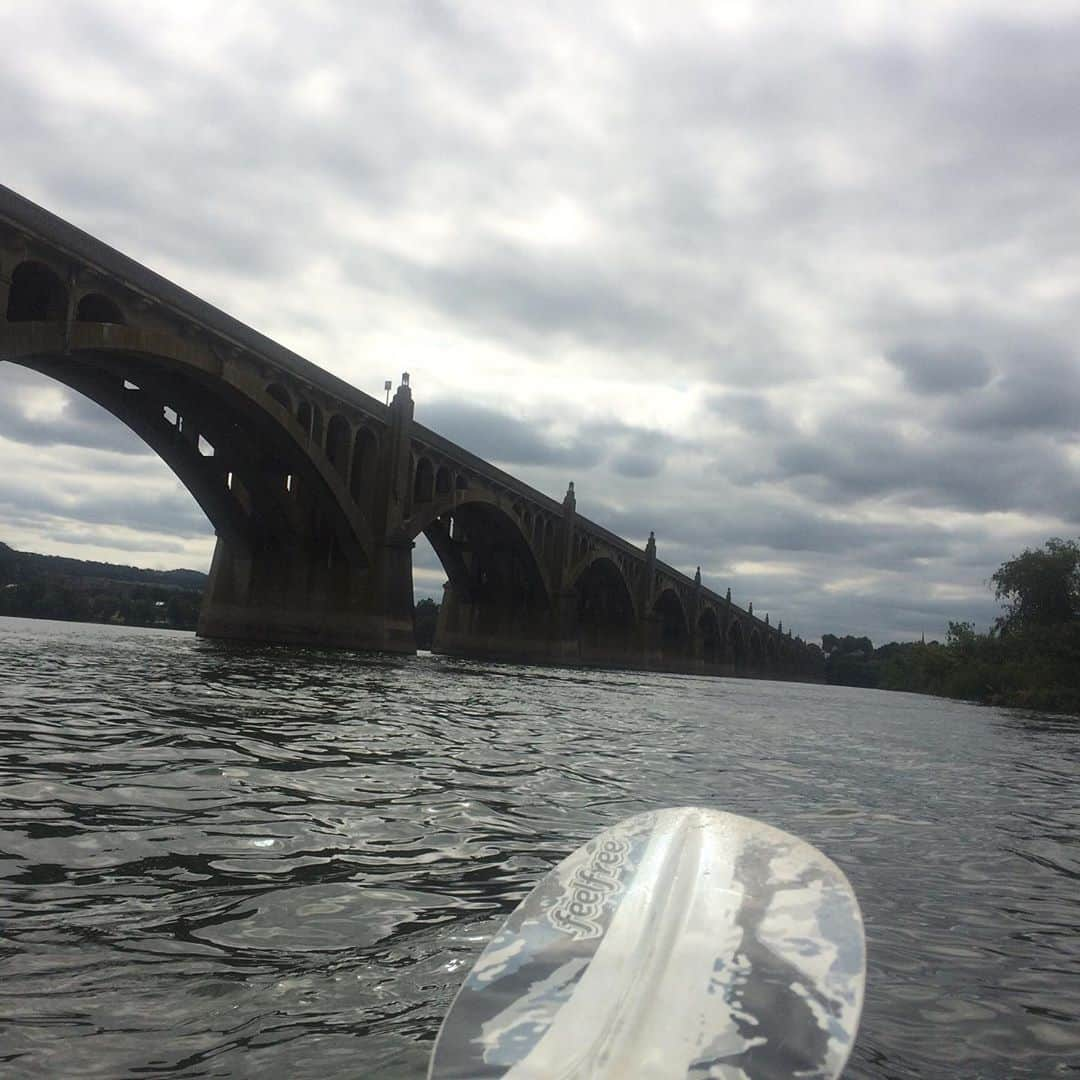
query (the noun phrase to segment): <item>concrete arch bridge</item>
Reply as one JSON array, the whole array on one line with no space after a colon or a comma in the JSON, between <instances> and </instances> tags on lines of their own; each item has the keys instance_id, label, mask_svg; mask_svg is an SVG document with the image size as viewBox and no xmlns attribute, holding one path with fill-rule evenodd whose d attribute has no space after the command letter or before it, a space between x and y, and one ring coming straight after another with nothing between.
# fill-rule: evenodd
<instances>
[{"instance_id":1,"label":"concrete arch bridge","mask_svg":"<svg viewBox=\"0 0 1080 1080\"><path fill-rule=\"evenodd\" d=\"M815 650L763 619L657 559L654 539L640 549L577 513L573 484L559 503L415 421L407 375L388 406L305 360L6 188L0 188L0 359L38 371L96 401L141 437L176 474L209 517L218 537L198 631L202 636L414 652L412 550L417 536L426 535L448 575L434 648L450 654L542 662L816 679Z\"/></svg>"}]
</instances>

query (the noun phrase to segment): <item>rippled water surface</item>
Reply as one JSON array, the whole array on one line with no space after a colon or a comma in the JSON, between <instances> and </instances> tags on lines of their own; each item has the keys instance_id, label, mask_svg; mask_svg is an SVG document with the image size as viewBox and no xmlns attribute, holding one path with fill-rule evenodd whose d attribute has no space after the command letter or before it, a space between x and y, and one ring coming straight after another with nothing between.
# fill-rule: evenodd
<instances>
[{"instance_id":1,"label":"rippled water surface","mask_svg":"<svg viewBox=\"0 0 1080 1080\"><path fill-rule=\"evenodd\" d=\"M848 872L867 923L870 985L850 1077L1063 1076L1080 1067L1080 847L1080 724L1068 720L869 691L753 681L496 666L425 656L403 659L280 648L232 648L176 633L0 619L0 1074L16 1077L118 1076L421 1077L437 1027L468 967L503 918L550 866L599 829L645 808L696 803L757 817L818 845Z\"/></svg>"}]
</instances>

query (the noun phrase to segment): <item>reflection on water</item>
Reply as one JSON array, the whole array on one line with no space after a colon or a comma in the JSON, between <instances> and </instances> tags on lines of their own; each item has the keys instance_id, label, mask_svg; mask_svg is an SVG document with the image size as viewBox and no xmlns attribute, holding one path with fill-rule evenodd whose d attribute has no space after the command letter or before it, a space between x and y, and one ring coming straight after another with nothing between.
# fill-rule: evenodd
<instances>
[{"instance_id":1,"label":"reflection on water","mask_svg":"<svg viewBox=\"0 0 1080 1080\"><path fill-rule=\"evenodd\" d=\"M175 633L0 619L0 1072L17 1077L148 1075L296 1077L421 1076L436 1029L464 973L499 923L547 868L595 831L635 812L664 805L705 804L760 818L807 838L844 867L861 898L867 926L871 985L850 1077L1064 1076L1080 1059L1080 937L1077 933L1080 726L1071 721L870 691L720 679L497 666L428 657L396 659L283 648L231 648Z\"/></svg>"}]
</instances>

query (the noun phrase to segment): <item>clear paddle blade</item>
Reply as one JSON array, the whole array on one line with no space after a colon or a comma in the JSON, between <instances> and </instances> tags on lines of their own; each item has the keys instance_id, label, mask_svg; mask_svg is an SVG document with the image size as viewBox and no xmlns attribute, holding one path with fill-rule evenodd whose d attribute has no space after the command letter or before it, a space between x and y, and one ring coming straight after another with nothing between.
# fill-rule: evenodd
<instances>
[{"instance_id":1,"label":"clear paddle blade","mask_svg":"<svg viewBox=\"0 0 1080 1080\"><path fill-rule=\"evenodd\" d=\"M431 1061L431 1080L474 1078L705 1078L838 1077L852 1049L864 995L864 940L858 903L843 873L805 841L758 822L706 808L675 808L636 816L598 835L552 870L514 912L471 970L442 1026Z\"/></svg>"}]
</instances>

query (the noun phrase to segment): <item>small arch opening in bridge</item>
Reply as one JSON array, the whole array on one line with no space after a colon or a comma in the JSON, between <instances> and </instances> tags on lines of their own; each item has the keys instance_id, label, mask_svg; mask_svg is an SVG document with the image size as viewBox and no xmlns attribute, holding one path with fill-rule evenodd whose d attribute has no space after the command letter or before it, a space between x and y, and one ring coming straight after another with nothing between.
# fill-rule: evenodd
<instances>
[{"instance_id":1,"label":"small arch opening in bridge","mask_svg":"<svg viewBox=\"0 0 1080 1080\"><path fill-rule=\"evenodd\" d=\"M229 471L226 476L226 485L227 490L232 491L234 482L234 475L232 471Z\"/></svg>"},{"instance_id":2,"label":"small arch opening in bridge","mask_svg":"<svg viewBox=\"0 0 1080 1080\"><path fill-rule=\"evenodd\" d=\"M461 474L458 474L455 479L455 490L462 491L468 490L468 486L469 486L467 477Z\"/></svg>"},{"instance_id":3,"label":"small arch opening in bridge","mask_svg":"<svg viewBox=\"0 0 1080 1080\"><path fill-rule=\"evenodd\" d=\"M350 479L350 492L354 500L358 501L372 494L377 466L378 448L376 437L366 425L358 430L354 441Z\"/></svg>"},{"instance_id":4,"label":"small arch opening in bridge","mask_svg":"<svg viewBox=\"0 0 1080 1080\"><path fill-rule=\"evenodd\" d=\"M351 435L351 429L347 420L339 414L335 413L330 419L327 426L326 445L326 454L331 464L343 479L346 475L349 462L349 443Z\"/></svg>"},{"instance_id":5,"label":"small arch opening in bridge","mask_svg":"<svg viewBox=\"0 0 1080 1080\"><path fill-rule=\"evenodd\" d=\"M437 495L444 495L449 494L451 487L451 475L449 469L445 466L440 466L436 474L435 481L435 491Z\"/></svg>"},{"instance_id":6,"label":"small arch opening in bridge","mask_svg":"<svg viewBox=\"0 0 1080 1080\"><path fill-rule=\"evenodd\" d=\"M36 321L62 321L67 312L67 290L59 276L45 264L30 260L19 265L12 274L6 313L7 320L11 322Z\"/></svg>"},{"instance_id":7,"label":"small arch opening in bridge","mask_svg":"<svg viewBox=\"0 0 1080 1080\"><path fill-rule=\"evenodd\" d=\"M138 392L141 388L135 383L124 378L122 385L124 391L133 392Z\"/></svg>"},{"instance_id":8,"label":"small arch opening in bridge","mask_svg":"<svg viewBox=\"0 0 1080 1080\"><path fill-rule=\"evenodd\" d=\"M277 383L273 383L267 386L266 391L270 397L284 408L287 412L291 412L292 405L290 396L285 387Z\"/></svg>"},{"instance_id":9,"label":"small arch opening in bridge","mask_svg":"<svg viewBox=\"0 0 1080 1080\"><path fill-rule=\"evenodd\" d=\"M171 425L180 429L181 423L181 418L177 411L171 407L166 405L162 410L165 421Z\"/></svg>"},{"instance_id":10,"label":"small arch opening in bridge","mask_svg":"<svg viewBox=\"0 0 1080 1080\"><path fill-rule=\"evenodd\" d=\"M533 535L532 537L534 545L540 550L544 550L544 520L542 515L538 514L535 519L533 529Z\"/></svg>"},{"instance_id":11,"label":"small arch opening in bridge","mask_svg":"<svg viewBox=\"0 0 1080 1080\"><path fill-rule=\"evenodd\" d=\"M423 456L416 464L415 477L413 489L413 499L416 504L431 502L434 482L432 462Z\"/></svg>"},{"instance_id":12,"label":"small arch opening in bridge","mask_svg":"<svg viewBox=\"0 0 1080 1080\"><path fill-rule=\"evenodd\" d=\"M215 448L204 436L200 435L198 439L197 448L199 454L204 457L215 457Z\"/></svg>"},{"instance_id":13,"label":"small arch opening in bridge","mask_svg":"<svg viewBox=\"0 0 1080 1080\"><path fill-rule=\"evenodd\" d=\"M98 293L88 293L79 300L75 314L76 321L94 323L123 325L125 321L119 306L110 298Z\"/></svg>"},{"instance_id":14,"label":"small arch opening in bridge","mask_svg":"<svg viewBox=\"0 0 1080 1080\"><path fill-rule=\"evenodd\" d=\"M683 607L676 593L670 588L663 591L654 605L653 611L660 623L660 648L664 655L680 655L685 652L688 637L686 619Z\"/></svg>"}]
</instances>

